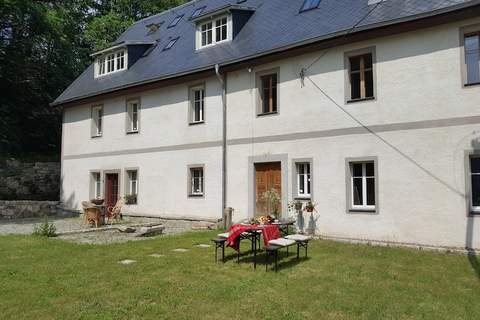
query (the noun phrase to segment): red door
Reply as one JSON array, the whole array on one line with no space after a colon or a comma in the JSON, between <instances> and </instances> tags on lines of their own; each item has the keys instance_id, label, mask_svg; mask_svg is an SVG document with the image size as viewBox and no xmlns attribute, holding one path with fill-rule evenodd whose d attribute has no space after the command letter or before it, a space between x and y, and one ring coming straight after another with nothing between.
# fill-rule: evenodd
<instances>
[{"instance_id":1,"label":"red door","mask_svg":"<svg viewBox=\"0 0 480 320\"><path fill-rule=\"evenodd\" d=\"M115 206L118 199L118 174L114 173L116 174L106 174L105 199L105 205L108 207L106 208Z\"/></svg>"}]
</instances>

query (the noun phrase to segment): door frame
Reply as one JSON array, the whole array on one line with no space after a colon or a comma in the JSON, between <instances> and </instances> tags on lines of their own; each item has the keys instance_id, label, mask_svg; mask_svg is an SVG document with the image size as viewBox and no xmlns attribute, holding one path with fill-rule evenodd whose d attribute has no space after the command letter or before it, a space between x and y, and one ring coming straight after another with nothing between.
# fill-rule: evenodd
<instances>
[{"instance_id":1,"label":"door frame","mask_svg":"<svg viewBox=\"0 0 480 320\"><path fill-rule=\"evenodd\" d=\"M107 188L106 177L107 174L117 174L118 176L118 196L119 198L123 198L122 193L123 195L123 181L121 171L121 169L113 169L111 170L105 170L102 172L103 184L103 196L106 202L107 191L106 188Z\"/></svg>"},{"instance_id":2,"label":"door frame","mask_svg":"<svg viewBox=\"0 0 480 320\"><path fill-rule=\"evenodd\" d=\"M250 218L254 217L255 213L256 191L256 181L255 177L256 175L255 164L275 162L280 162L281 166L281 205L282 211L281 218L288 218L288 154L265 154L267 155L255 156L250 156L248 160L248 217Z\"/></svg>"}]
</instances>

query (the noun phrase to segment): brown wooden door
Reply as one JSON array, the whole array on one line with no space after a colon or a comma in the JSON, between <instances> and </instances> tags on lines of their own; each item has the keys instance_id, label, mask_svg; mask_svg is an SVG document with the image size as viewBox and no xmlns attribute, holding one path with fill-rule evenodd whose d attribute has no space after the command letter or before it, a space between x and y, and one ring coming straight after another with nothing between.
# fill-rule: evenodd
<instances>
[{"instance_id":1,"label":"brown wooden door","mask_svg":"<svg viewBox=\"0 0 480 320\"><path fill-rule=\"evenodd\" d=\"M276 191L280 199L277 208L277 216L281 215L281 162L273 162L271 163L264 163L256 164L255 166L256 198L255 196L256 206L256 215L267 215L273 213L274 209L271 204L263 198L264 193L272 189Z\"/></svg>"},{"instance_id":2,"label":"brown wooden door","mask_svg":"<svg viewBox=\"0 0 480 320\"><path fill-rule=\"evenodd\" d=\"M105 177L106 182L105 187L105 205L108 207L112 206L113 207L116 203L118 199L118 186L119 188L118 179L118 174L114 173L116 174L106 174L106 179Z\"/></svg>"}]
</instances>

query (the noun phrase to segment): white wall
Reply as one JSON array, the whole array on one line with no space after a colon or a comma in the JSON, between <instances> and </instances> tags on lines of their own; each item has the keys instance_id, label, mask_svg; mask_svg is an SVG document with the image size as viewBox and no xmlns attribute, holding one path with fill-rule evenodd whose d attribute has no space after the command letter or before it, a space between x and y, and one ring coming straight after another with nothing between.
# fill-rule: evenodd
<instances>
[{"instance_id":1,"label":"white wall","mask_svg":"<svg viewBox=\"0 0 480 320\"><path fill-rule=\"evenodd\" d=\"M235 207L235 220L253 215L249 210L251 186L248 157L285 154L288 158L288 194L291 201L292 187L292 158L313 158L314 195L320 217L317 224L318 233L331 236L463 247L467 245L480 248L480 228L476 218L467 218L464 154L472 148L472 141L479 139L478 124L454 124L449 120L479 115L480 87L462 88L459 27L480 22L480 18L348 45L332 49L307 72L308 76L342 107L336 106L306 79L303 86L298 76L301 68L310 64L321 52L317 52L275 62L248 70L240 70L228 74L228 146L227 206ZM142 103L140 135L125 135L125 97L105 101L104 137L97 139L90 139L90 105L70 108L65 111L62 178L63 176L63 200L77 209L80 201L88 197L88 171L96 169L106 170L139 167L139 204L127 209L136 212L157 215L189 216L219 218L221 211L221 90L215 77L205 80L207 90L206 125L188 126L188 84L145 92L141 96ZM377 214L354 214L346 212L345 158L378 156L379 197ZM376 100L345 104L344 52L375 46L376 56ZM277 116L256 117L255 94L255 72L271 68L280 68L280 111ZM206 195L204 199L187 199L187 165L205 163ZM385 125L378 133L381 139L369 133L352 135L340 130L328 137L322 137L322 131L359 127L358 121L367 126ZM408 129L404 126L392 128L389 124L448 119L428 125L421 129ZM180 146L177 150L144 152L146 148ZM121 155L93 156L99 152L125 151ZM288 134L305 133L303 139L289 140ZM270 142L253 144L255 138L266 138ZM197 145L212 141L212 145Z\"/></svg>"}]
</instances>

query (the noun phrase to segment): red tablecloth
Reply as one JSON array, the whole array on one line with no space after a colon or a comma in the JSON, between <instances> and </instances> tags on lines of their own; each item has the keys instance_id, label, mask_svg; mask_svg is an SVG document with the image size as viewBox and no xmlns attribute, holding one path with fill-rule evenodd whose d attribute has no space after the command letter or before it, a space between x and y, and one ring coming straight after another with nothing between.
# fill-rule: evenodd
<instances>
[{"instance_id":1,"label":"red tablecloth","mask_svg":"<svg viewBox=\"0 0 480 320\"><path fill-rule=\"evenodd\" d=\"M280 231L277 225L253 225L235 224L230 227L229 231L229 235L226 242L228 246L233 248L238 251L240 242L240 236L243 232L257 230L261 230L263 235L264 245L267 246L270 240L272 240L280 238Z\"/></svg>"}]
</instances>

